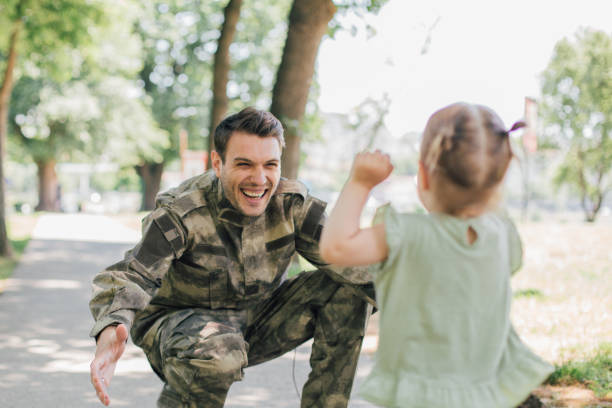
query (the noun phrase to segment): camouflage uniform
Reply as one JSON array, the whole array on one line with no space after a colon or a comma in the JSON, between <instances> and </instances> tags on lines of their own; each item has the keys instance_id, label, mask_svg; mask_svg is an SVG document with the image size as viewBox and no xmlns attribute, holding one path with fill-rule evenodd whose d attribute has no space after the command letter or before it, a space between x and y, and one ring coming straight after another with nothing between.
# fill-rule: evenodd
<instances>
[{"instance_id":1,"label":"camouflage uniform","mask_svg":"<svg viewBox=\"0 0 612 408\"><path fill-rule=\"evenodd\" d=\"M109 324L125 323L130 328L133 341L144 350L154 370L166 384L158 401L158 407L222 407L231 383L242 378L244 368L279 356L309 339L314 338L310 362L312 370L302 392L302 407L347 407L367 317L374 302L370 276L364 268L339 269L323 263L318 254L318 242L324 220L325 203L308 195L304 186L296 181L282 180L263 215L250 218L235 210L221 192L220 182L212 171L192 179L158 197L157 207L143 222L143 238L122 260L96 276L90 307L96 321L90 335L95 336ZM296 251L319 268L286 280L286 271Z\"/></svg>"}]
</instances>

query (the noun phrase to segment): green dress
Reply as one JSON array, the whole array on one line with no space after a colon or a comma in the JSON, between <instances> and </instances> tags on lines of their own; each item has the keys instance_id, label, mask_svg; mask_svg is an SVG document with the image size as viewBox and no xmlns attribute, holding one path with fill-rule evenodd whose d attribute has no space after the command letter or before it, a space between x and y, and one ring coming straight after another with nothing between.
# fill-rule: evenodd
<instances>
[{"instance_id":1,"label":"green dress","mask_svg":"<svg viewBox=\"0 0 612 408\"><path fill-rule=\"evenodd\" d=\"M552 367L533 353L519 339L510 322L511 287L509 276L521 267L522 251L519 234L510 220L500 214L488 213L471 219L461 219L443 214L399 214L386 205L378 211L375 222L384 222L389 250L388 259L374 267L377 300L380 310L380 334L375 366L361 387L361 395L371 402L388 407L508 408L518 406L552 371ZM477 232L477 240L471 245L467 239L467 231L470 226Z\"/></svg>"}]
</instances>

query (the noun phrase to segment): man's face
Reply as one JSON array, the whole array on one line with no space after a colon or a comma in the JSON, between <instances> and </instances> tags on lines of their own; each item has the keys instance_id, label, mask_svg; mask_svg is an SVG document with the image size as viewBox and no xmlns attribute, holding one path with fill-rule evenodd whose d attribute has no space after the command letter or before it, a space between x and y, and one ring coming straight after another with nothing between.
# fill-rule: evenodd
<instances>
[{"instance_id":1,"label":"man's face","mask_svg":"<svg viewBox=\"0 0 612 408\"><path fill-rule=\"evenodd\" d=\"M280 167L281 149L280 142L274 137L260 137L256 135L242 132L234 132L227 143L224 163L218 153L213 151L211 155L213 168L222 185L225 196L235 208L245 215L250 216L257 216L263 213L278 185L280 178Z\"/></svg>"}]
</instances>

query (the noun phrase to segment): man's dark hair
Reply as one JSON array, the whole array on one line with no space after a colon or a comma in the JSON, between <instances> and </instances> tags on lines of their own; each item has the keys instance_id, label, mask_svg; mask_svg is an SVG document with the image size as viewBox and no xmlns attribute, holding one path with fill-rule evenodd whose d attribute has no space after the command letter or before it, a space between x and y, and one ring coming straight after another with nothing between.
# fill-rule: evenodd
<instances>
[{"instance_id":1,"label":"man's dark hair","mask_svg":"<svg viewBox=\"0 0 612 408\"><path fill-rule=\"evenodd\" d=\"M239 112L225 118L216 128L214 134L214 148L224 161L227 144L233 132L238 131L256 135L260 137L275 137L283 148L285 145L282 123L276 117L269 112L256 109L252 107L247 107Z\"/></svg>"}]
</instances>

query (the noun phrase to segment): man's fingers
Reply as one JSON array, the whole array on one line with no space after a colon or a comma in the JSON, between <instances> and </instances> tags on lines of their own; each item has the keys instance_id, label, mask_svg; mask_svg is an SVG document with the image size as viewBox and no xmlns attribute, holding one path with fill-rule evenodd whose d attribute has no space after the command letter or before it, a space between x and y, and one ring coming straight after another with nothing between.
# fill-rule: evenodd
<instances>
[{"instance_id":1,"label":"man's fingers","mask_svg":"<svg viewBox=\"0 0 612 408\"><path fill-rule=\"evenodd\" d=\"M116 363L123 353L128 336L128 332L127 328L124 324L120 324L115 327L108 327L104 329L98 339L95 356L90 366L91 382L101 403L105 405L110 405L110 398L108 392L108 388L114 373Z\"/></svg>"},{"instance_id":2,"label":"man's fingers","mask_svg":"<svg viewBox=\"0 0 612 408\"><path fill-rule=\"evenodd\" d=\"M107 390L107 386L110 384L107 384L105 379L99 371L93 369L93 364L92 362L91 381L93 386L99 399L104 405L108 405L110 403L110 399Z\"/></svg>"},{"instance_id":3,"label":"man's fingers","mask_svg":"<svg viewBox=\"0 0 612 408\"><path fill-rule=\"evenodd\" d=\"M108 394L106 386L104 383L104 379L102 379L102 382L100 386L96 389L99 400L105 405L108 406L110 402L110 398Z\"/></svg>"}]
</instances>

